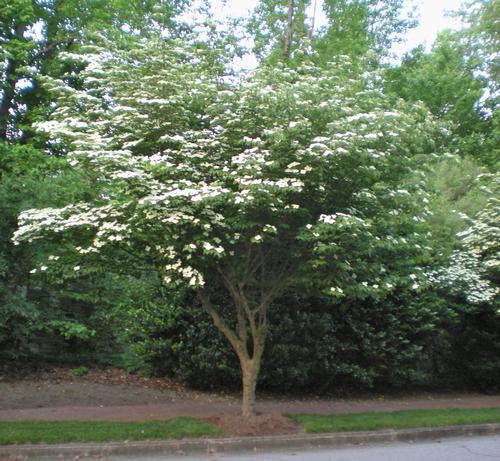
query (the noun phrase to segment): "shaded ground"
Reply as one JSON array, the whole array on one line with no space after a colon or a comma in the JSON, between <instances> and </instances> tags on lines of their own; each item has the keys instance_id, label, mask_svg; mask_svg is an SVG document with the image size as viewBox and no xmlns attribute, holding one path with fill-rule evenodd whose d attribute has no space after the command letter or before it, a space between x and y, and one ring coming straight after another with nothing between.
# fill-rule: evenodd
<instances>
[{"instance_id":1,"label":"shaded ground","mask_svg":"<svg viewBox=\"0 0 500 461\"><path fill-rule=\"evenodd\" d=\"M94 370L85 376L75 377L69 369L55 368L42 371L26 373L0 373L0 420L19 420L32 419L55 420L98 420L137 421L169 418L175 416L196 416L223 426L227 435L271 435L295 433L300 431L299 426L280 415L284 413L336 413L378 411L393 411L411 409L500 407L500 395L492 396L477 394L423 394L392 397L380 396L364 399L325 399L315 398L291 399L266 397L259 399L257 407L259 415L250 422L239 419L239 399L237 395L193 391L180 383L169 379L149 379L112 369Z\"/></svg>"},{"instance_id":2,"label":"shaded ground","mask_svg":"<svg viewBox=\"0 0 500 461\"><path fill-rule=\"evenodd\" d=\"M70 368L62 368L58 367L43 370L17 373L10 371L0 375L0 411L6 409L19 409L76 406L92 407L109 406L149 405L173 403L181 401L195 402L201 400L208 403L221 401L225 402L230 398L220 394L214 394L194 391L189 389L181 383L167 378L147 378L127 373L117 369L96 369L83 376L75 376Z\"/></svg>"}]
</instances>

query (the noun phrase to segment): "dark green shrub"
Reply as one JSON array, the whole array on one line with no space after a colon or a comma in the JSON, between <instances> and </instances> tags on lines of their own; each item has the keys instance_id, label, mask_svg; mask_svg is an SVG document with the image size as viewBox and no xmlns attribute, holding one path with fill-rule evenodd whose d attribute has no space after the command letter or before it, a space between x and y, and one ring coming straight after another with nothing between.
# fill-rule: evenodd
<instances>
[{"instance_id":1,"label":"dark green shrub","mask_svg":"<svg viewBox=\"0 0 500 461\"><path fill-rule=\"evenodd\" d=\"M440 316L445 315L442 305L432 296L411 301L409 295L404 293L379 303L367 301L330 306L320 299L289 296L280 300L269 312L269 330L260 379L260 388L277 391L302 392L312 389L322 392L342 389L348 391L386 386L397 387L430 385L435 378L434 360L428 356L436 352L432 349ZM168 303L137 301L134 307L126 310L123 340L134 354L137 370L147 368L149 372L173 376L201 388L239 387L240 373L237 358L222 335L216 330L208 316L197 304L195 300L186 295L172 294Z\"/></svg>"},{"instance_id":2,"label":"dark green shrub","mask_svg":"<svg viewBox=\"0 0 500 461\"><path fill-rule=\"evenodd\" d=\"M455 353L454 364L461 374L465 385L470 389L488 392L498 392L500 388L500 316L492 306L482 306L462 315L460 325L456 332L453 343Z\"/></svg>"}]
</instances>

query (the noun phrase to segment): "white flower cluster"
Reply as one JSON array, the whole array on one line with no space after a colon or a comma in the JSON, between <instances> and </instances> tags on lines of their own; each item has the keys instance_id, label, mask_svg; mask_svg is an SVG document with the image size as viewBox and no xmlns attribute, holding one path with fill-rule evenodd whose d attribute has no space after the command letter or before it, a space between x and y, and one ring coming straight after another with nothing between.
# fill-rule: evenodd
<instances>
[{"instance_id":1,"label":"white flower cluster","mask_svg":"<svg viewBox=\"0 0 500 461\"><path fill-rule=\"evenodd\" d=\"M285 172L290 173L292 173L300 175L304 175L312 171L314 169L309 165L307 165L303 167L300 166L302 165L298 162L293 162L289 164L288 164L286 169Z\"/></svg>"},{"instance_id":2,"label":"white flower cluster","mask_svg":"<svg viewBox=\"0 0 500 461\"><path fill-rule=\"evenodd\" d=\"M256 178L252 176L243 176L235 179L236 182L244 186L262 186L267 188L290 189L294 189L299 191L303 188L304 184L302 181L294 178L281 178L276 180Z\"/></svg>"},{"instance_id":3,"label":"white flower cluster","mask_svg":"<svg viewBox=\"0 0 500 461\"><path fill-rule=\"evenodd\" d=\"M353 224L359 225L365 227L369 226L364 220L358 217L348 214L338 212L330 215L325 214L321 214L318 219L318 223L331 224L329 225L336 224L339 226Z\"/></svg>"},{"instance_id":4,"label":"white flower cluster","mask_svg":"<svg viewBox=\"0 0 500 461\"><path fill-rule=\"evenodd\" d=\"M201 273L195 269L190 266L183 266L181 262L179 261L173 263L165 265L165 270L168 274L164 276L164 282L168 284L175 281L174 277L180 277L187 281L188 286L195 288L204 286L205 282L203 277Z\"/></svg>"},{"instance_id":5,"label":"white flower cluster","mask_svg":"<svg viewBox=\"0 0 500 461\"><path fill-rule=\"evenodd\" d=\"M331 287L328 292L331 296L338 297L343 297L344 295L344 291L339 287Z\"/></svg>"},{"instance_id":6,"label":"white flower cluster","mask_svg":"<svg viewBox=\"0 0 500 461\"><path fill-rule=\"evenodd\" d=\"M318 220L320 222L327 224L334 224L337 218L338 214L327 215L325 214L321 214Z\"/></svg>"},{"instance_id":7,"label":"white flower cluster","mask_svg":"<svg viewBox=\"0 0 500 461\"><path fill-rule=\"evenodd\" d=\"M130 234L131 232L129 225L125 224L121 224L115 221L109 222L103 222L99 227L99 229L96 234L96 238L94 240L94 247L98 248L104 246L105 242L118 242L122 240ZM86 252L90 252L90 249L87 249Z\"/></svg>"},{"instance_id":8,"label":"white flower cluster","mask_svg":"<svg viewBox=\"0 0 500 461\"><path fill-rule=\"evenodd\" d=\"M263 228L263 232L266 233L276 234L278 231L276 227L277 226L266 224Z\"/></svg>"},{"instance_id":9,"label":"white flower cluster","mask_svg":"<svg viewBox=\"0 0 500 461\"><path fill-rule=\"evenodd\" d=\"M65 207L57 209L51 208L25 210L19 215L19 227L14 234L12 239L16 245L23 240L31 241L37 239L42 238L44 231L50 231L56 233L60 233L73 228L80 227L98 228L102 220L108 217L112 211L114 207L106 206L93 208L87 204L78 204L76 205L69 205Z\"/></svg>"},{"instance_id":10,"label":"white flower cluster","mask_svg":"<svg viewBox=\"0 0 500 461\"><path fill-rule=\"evenodd\" d=\"M269 150L262 150L256 147L252 147L254 148L247 149L241 153L232 157L230 162L234 165L243 166L251 166L258 170L261 170L263 166L268 166L272 165L275 161L270 160L271 156Z\"/></svg>"},{"instance_id":11,"label":"white flower cluster","mask_svg":"<svg viewBox=\"0 0 500 461\"><path fill-rule=\"evenodd\" d=\"M153 190L151 194L144 197L139 200L139 205L151 205L162 204L166 205L174 199L179 198L187 198L192 202L200 202L208 199L215 198L230 192L230 190L215 184L208 184L203 182L199 183L195 183L189 180L185 180L172 184L157 185L159 186Z\"/></svg>"},{"instance_id":12,"label":"white flower cluster","mask_svg":"<svg viewBox=\"0 0 500 461\"><path fill-rule=\"evenodd\" d=\"M225 251L224 247L220 245L213 245L209 242L203 242L202 246L205 251L203 251L207 254L224 255Z\"/></svg>"},{"instance_id":13,"label":"white flower cluster","mask_svg":"<svg viewBox=\"0 0 500 461\"><path fill-rule=\"evenodd\" d=\"M452 293L456 295L464 295L467 301L473 304L490 303L500 295L500 289L487 279L477 258L467 252L457 251L452 256L449 268L427 274L430 282L436 285L447 289Z\"/></svg>"}]
</instances>

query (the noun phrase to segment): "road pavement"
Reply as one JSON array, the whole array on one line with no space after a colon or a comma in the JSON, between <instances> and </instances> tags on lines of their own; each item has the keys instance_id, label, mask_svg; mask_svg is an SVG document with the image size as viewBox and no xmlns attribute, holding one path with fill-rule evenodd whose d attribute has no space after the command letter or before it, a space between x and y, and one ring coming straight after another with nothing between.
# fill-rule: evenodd
<instances>
[{"instance_id":1,"label":"road pavement","mask_svg":"<svg viewBox=\"0 0 500 461\"><path fill-rule=\"evenodd\" d=\"M500 460L500 436L483 436L481 437L465 437L439 440L428 442L378 444L313 451L309 450L305 451L298 450L292 451L283 450L270 452L256 452L237 454L226 454L208 453L204 455L188 456L182 453L177 456L134 456L106 457L104 461L228 461L491 461Z\"/></svg>"}]
</instances>

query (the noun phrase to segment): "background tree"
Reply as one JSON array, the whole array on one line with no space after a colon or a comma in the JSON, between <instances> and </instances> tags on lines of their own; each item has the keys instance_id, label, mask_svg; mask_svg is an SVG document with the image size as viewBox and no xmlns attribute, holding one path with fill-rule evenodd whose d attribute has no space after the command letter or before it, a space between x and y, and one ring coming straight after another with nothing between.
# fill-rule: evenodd
<instances>
[{"instance_id":1,"label":"background tree","mask_svg":"<svg viewBox=\"0 0 500 461\"><path fill-rule=\"evenodd\" d=\"M498 386L490 377L498 375L500 367L496 358L500 346L498 306L498 282L495 273L495 254L497 206L495 197L498 193L497 175L499 154L498 105L498 77L495 72L498 58L494 50L498 48L498 37L494 26L495 16L491 14L498 6L498 1L469 2L460 16L468 26L459 31L441 33L428 54L422 48L414 50L404 58L401 66L390 68L385 72L385 91L401 96L410 101L422 100L436 116L448 123L452 133L449 148L463 159L450 158L433 166L427 173L431 191L430 204L433 215L430 221L436 243L434 293L449 306L451 315L443 320L442 328L450 334L446 342L454 353L449 354L447 361L452 367L446 366L449 375L455 375L464 386L494 390ZM462 370L459 377L456 370Z\"/></svg>"},{"instance_id":2,"label":"background tree","mask_svg":"<svg viewBox=\"0 0 500 461\"><path fill-rule=\"evenodd\" d=\"M500 371L500 363L497 358L500 350L499 268L498 253L499 216L498 193L498 174L492 175L482 173L476 182L481 188L483 206L476 213L464 218L461 232L457 233L450 258L434 274L434 284L440 291L440 295L452 306L455 313L455 319L449 327L453 335L451 345L456 352L449 357L456 370L461 370L461 380L466 387L494 392L498 387L498 381L494 378Z\"/></svg>"},{"instance_id":3,"label":"background tree","mask_svg":"<svg viewBox=\"0 0 500 461\"><path fill-rule=\"evenodd\" d=\"M81 315L78 322L79 311L92 309L70 295L71 291L75 291L75 284L67 279L65 288L55 287L46 280L44 284L32 271L37 260L43 260L50 250L50 245L41 244L28 249L13 246L10 239L17 226L17 217L22 209L37 206L59 206L69 201L82 199L92 194L85 181L80 175L68 169L64 159L51 157L30 146L10 146L5 143L0 143L0 208L2 219L0 226L0 235L4 236L0 245L0 304L1 308L0 337L0 359L14 359L36 357L43 351L52 351L51 345L58 342L60 329L51 326L73 326L72 334L66 334L67 340L89 331L85 326L85 315ZM58 351L63 359L63 341L59 341ZM90 293L94 290L87 286L86 292Z\"/></svg>"},{"instance_id":4,"label":"background tree","mask_svg":"<svg viewBox=\"0 0 500 461\"><path fill-rule=\"evenodd\" d=\"M416 49L406 55L400 66L387 69L385 73L385 90L411 101L423 101L434 115L449 123L452 132L450 150L464 155L470 155L487 164L494 162L494 154L485 140L493 136L493 123L491 111L483 102L489 82L480 73L481 61L478 55L470 55L468 47L462 43L459 34L444 32L437 38L430 53L425 53L422 47Z\"/></svg>"},{"instance_id":5,"label":"background tree","mask_svg":"<svg viewBox=\"0 0 500 461\"><path fill-rule=\"evenodd\" d=\"M453 133L451 148L462 155L471 155L495 172L498 168L500 133L498 115L498 51L499 42L497 29L499 0L480 0L466 2L466 8L460 13L460 17L467 25L459 31L445 31L439 35L430 53L425 53L422 48L417 48L407 55L400 66L394 66L388 69L385 75L387 79L386 90L394 93L408 100L422 100L435 115L449 122Z\"/></svg>"},{"instance_id":6,"label":"background tree","mask_svg":"<svg viewBox=\"0 0 500 461\"><path fill-rule=\"evenodd\" d=\"M382 1L374 0L324 0L323 8L329 21L323 33L318 36L315 47L322 57L324 61L328 61L333 56L344 54L356 59L370 51L381 57L389 55L392 44L399 42L409 28L413 27L417 24L412 17L412 12L404 0L386 0Z\"/></svg>"},{"instance_id":7,"label":"background tree","mask_svg":"<svg viewBox=\"0 0 500 461\"><path fill-rule=\"evenodd\" d=\"M117 40L123 39L134 34L146 34L150 31L163 28L174 30L174 18L187 3L187 0L173 0L165 2L154 0L141 1L107 0L52 0L48 1L28 0L0 0L0 107L0 140L19 138L24 139L33 135L31 128L33 122L43 120L50 110L50 98L39 85L40 76L58 77L69 70L58 60L58 51L76 51L83 45L103 36ZM78 77L74 74L69 79L76 83Z\"/></svg>"},{"instance_id":8,"label":"background tree","mask_svg":"<svg viewBox=\"0 0 500 461\"><path fill-rule=\"evenodd\" d=\"M432 213L428 221L432 229L436 251L436 263L441 266L450 256L459 243L460 239L458 234L468 228L476 215L486 207L488 201L492 196L491 189L493 178L488 169L472 158L462 158L458 156L449 156L429 165L426 174L427 188L429 195L429 207Z\"/></svg>"},{"instance_id":9,"label":"background tree","mask_svg":"<svg viewBox=\"0 0 500 461\"><path fill-rule=\"evenodd\" d=\"M500 46L499 28L500 4L499 0L478 0L466 3L466 8L462 11L461 17L469 25L461 31L462 40L470 50L470 54L475 53L480 57L480 71L488 83L488 88L480 105L486 108L488 115L489 129L483 145L483 151L488 153L483 157L493 171L497 171L499 166L500 152L500 128L499 109L500 85L499 81L500 73L500 59L498 55L498 50Z\"/></svg>"},{"instance_id":10,"label":"background tree","mask_svg":"<svg viewBox=\"0 0 500 461\"><path fill-rule=\"evenodd\" d=\"M496 93L498 90L500 66L500 61L498 55L498 50L500 46L499 20L500 14L500 2L497 0L469 0L463 5L465 6L459 14L460 18L468 25L461 32L462 37L469 47L481 56L483 65L483 71L488 75L488 79L492 85L492 93Z\"/></svg>"},{"instance_id":11,"label":"background tree","mask_svg":"<svg viewBox=\"0 0 500 461\"><path fill-rule=\"evenodd\" d=\"M493 178L490 188L491 197L484 208L480 210L471 222L470 227L457 234L460 239L460 248L453 253L449 267L438 277L439 282L447 286L452 293L463 295L470 304L493 303L497 300L500 290L498 286L500 281L500 268L498 236L500 232L499 226L500 208L498 199L499 179L497 174Z\"/></svg>"},{"instance_id":12,"label":"background tree","mask_svg":"<svg viewBox=\"0 0 500 461\"><path fill-rule=\"evenodd\" d=\"M308 0L261 0L255 10L248 27L255 39L255 52L262 58L274 59L287 58L293 50L301 47L303 42L308 42L318 54L318 59L325 64L340 55L347 55L354 61L362 59L368 51L372 51L379 58L388 54L392 43L399 41L407 29L415 25L410 13L405 16L402 0L386 0L382 2L374 0L325 0L319 3ZM314 30L316 10L321 5L327 18L327 24Z\"/></svg>"},{"instance_id":13,"label":"background tree","mask_svg":"<svg viewBox=\"0 0 500 461\"><path fill-rule=\"evenodd\" d=\"M259 2L248 25L249 30L254 37L255 45L253 51L261 58L272 56L277 59L288 58L291 51L297 47L303 40L307 38L308 24L307 10L310 6L310 0L268 0Z\"/></svg>"}]
</instances>

